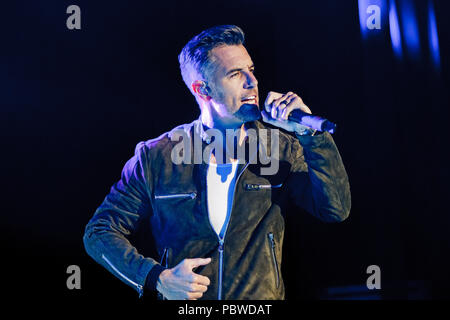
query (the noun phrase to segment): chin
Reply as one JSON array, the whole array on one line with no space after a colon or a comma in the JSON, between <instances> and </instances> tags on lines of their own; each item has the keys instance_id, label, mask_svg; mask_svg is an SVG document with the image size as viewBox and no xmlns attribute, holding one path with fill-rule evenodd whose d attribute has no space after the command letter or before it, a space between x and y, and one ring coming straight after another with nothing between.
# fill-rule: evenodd
<instances>
[{"instance_id":1,"label":"chin","mask_svg":"<svg viewBox=\"0 0 450 320\"><path fill-rule=\"evenodd\" d=\"M235 116L240 119L244 122L248 122L257 120L261 118L261 113L257 104L243 104L239 109L238 111L234 113Z\"/></svg>"}]
</instances>

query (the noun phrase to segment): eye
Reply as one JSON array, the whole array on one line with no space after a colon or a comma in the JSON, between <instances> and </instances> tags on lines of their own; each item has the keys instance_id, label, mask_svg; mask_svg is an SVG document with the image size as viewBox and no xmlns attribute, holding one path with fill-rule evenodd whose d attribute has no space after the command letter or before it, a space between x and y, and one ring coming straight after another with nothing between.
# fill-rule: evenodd
<instances>
[{"instance_id":1,"label":"eye","mask_svg":"<svg viewBox=\"0 0 450 320\"><path fill-rule=\"evenodd\" d=\"M236 77L239 73L237 72L232 74L231 73L230 78L232 78Z\"/></svg>"}]
</instances>

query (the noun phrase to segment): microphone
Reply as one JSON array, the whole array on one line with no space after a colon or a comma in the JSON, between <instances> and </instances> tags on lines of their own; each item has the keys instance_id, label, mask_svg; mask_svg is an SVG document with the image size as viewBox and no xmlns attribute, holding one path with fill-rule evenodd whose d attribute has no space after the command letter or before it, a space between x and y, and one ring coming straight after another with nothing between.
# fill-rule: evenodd
<instances>
[{"instance_id":1,"label":"microphone","mask_svg":"<svg viewBox=\"0 0 450 320\"><path fill-rule=\"evenodd\" d=\"M326 131L333 134L336 128L336 124L333 123L326 119L306 113L298 109L294 109L288 116L288 120L296 122L300 124L322 132Z\"/></svg>"}]
</instances>

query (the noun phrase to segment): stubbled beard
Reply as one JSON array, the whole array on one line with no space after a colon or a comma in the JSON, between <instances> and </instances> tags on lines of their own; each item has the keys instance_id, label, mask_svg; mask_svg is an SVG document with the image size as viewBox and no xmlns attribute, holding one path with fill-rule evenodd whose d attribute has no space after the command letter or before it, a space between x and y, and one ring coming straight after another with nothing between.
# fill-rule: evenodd
<instances>
[{"instance_id":1,"label":"stubbled beard","mask_svg":"<svg viewBox=\"0 0 450 320\"><path fill-rule=\"evenodd\" d=\"M234 113L235 116L240 119L244 122L248 122L257 120L261 118L261 114L259 109L257 105L253 104L243 104L239 109L238 111Z\"/></svg>"}]
</instances>

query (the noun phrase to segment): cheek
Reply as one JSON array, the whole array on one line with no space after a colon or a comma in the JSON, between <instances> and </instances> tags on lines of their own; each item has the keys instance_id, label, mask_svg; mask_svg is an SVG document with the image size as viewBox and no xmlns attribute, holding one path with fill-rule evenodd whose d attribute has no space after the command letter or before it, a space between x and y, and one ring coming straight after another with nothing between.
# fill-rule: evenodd
<instances>
[{"instance_id":1,"label":"cheek","mask_svg":"<svg viewBox=\"0 0 450 320\"><path fill-rule=\"evenodd\" d=\"M216 100L217 100L223 103L229 103L231 97L229 89L223 86L219 86L221 87L216 88L215 92L216 96Z\"/></svg>"},{"instance_id":2,"label":"cheek","mask_svg":"<svg viewBox=\"0 0 450 320\"><path fill-rule=\"evenodd\" d=\"M225 97L225 93L222 86L216 86L212 87L212 97L218 102L224 102Z\"/></svg>"},{"instance_id":3,"label":"cheek","mask_svg":"<svg viewBox=\"0 0 450 320\"><path fill-rule=\"evenodd\" d=\"M236 86L230 83L220 83L220 85L215 87L214 90L215 97L214 98L216 101L224 105L229 111L234 112L240 108L241 104L238 86Z\"/></svg>"},{"instance_id":4,"label":"cheek","mask_svg":"<svg viewBox=\"0 0 450 320\"><path fill-rule=\"evenodd\" d=\"M229 86L225 88L226 92L226 97L229 103L234 107L239 107L240 103L240 92L237 86Z\"/></svg>"}]
</instances>

